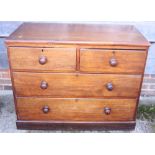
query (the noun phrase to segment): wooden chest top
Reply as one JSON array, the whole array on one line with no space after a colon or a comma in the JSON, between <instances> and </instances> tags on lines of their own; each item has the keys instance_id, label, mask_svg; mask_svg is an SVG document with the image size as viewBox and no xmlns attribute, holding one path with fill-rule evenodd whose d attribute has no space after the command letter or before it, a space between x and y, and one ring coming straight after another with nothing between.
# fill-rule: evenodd
<instances>
[{"instance_id":1,"label":"wooden chest top","mask_svg":"<svg viewBox=\"0 0 155 155\"><path fill-rule=\"evenodd\" d=\"M44 43L69 44L76 44L107 45L117 45L124 46L122 45L135 46L149 46L148 42L143 36L134 26L124 25L111 25L107 24L103 25L99 24L82 24L56 23L24 23L9 37L6 41L8 45L21 45L25 42L32 43L36 42L37 43Z\"/></svg>"}]
</instances>

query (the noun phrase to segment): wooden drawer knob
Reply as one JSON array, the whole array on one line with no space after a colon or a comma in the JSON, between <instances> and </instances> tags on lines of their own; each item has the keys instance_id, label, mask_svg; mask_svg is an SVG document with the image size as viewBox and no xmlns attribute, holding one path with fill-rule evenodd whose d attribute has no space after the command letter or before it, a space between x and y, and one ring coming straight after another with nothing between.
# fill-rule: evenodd
<instances>
[{"instance_id":1,"label":"wooden drawer knob","mask_svg":"<svg viewBox=\"0 0 155 155\"><path fill-rule=\"evenodd\" d=\"M117 60L115 58L111 58L109 62L112 67L118 66L117 65Z\"/></svg>"},{"instance_id":2,"label":"wooden drawer knob","mask_svg":"<svg viewBox=\"0 0 155 155\"><path fill-rule=\"evenodd\" d=\"M47 89L48 87L48 83L45 81L41 81L40 88L43 89Z\"/></svg>"},{"instance_id":3,"label":"wooden drawer knob","mask_svg":"<svg viewBox=\"0 0 155 155\"><path fill-rule=\"evenodd\" d=\"M49 111L49 107L47 105L43 107L42 110L44 113L48 113Z\"/></svg>"},{"instance_id":4,"label":"wooden drawer knob","mask_svg":"<svg viewBox=\"0 0 155 155\"><path fill-rule=\"evenodd\" d=\"M104 112L107 116L108 115L111 113L111 108L107 107L104 108Z\"/></svg>"},{"instance_id":5,"label":"wooden drawer knob","mask_svg":"<svg viewBox=\"0 0 155 155\"><path fill-rule=\"evenodd\" d=\"M47 60L47 57L45 56L40 56L39 59L39 63L42 65L46 64Z\"/></svg>"},{"instance_id":6,"label":"wooden drawer knob","mask_svg":"<svg viewBox=\"0 0 155 155\"><path fill-rule=\"evenodd\" d=\"M107 83L106 86L107 90L112 91L113 89L113 84L111 83Z\"/></svg>"}]
</instances>

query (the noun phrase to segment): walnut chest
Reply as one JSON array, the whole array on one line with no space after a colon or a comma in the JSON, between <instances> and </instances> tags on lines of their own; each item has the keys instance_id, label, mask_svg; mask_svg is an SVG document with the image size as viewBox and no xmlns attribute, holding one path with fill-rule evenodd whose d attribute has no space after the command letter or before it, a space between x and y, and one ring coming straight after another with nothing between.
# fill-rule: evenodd
<instances>
[{"instance_id":1,"label":"walnut chest","mask_svg":"<svg viewBox=\"0 0 155 155\"><path fill-rule=\"evenodd\" d=\"M98 129L110 128L115 129L130 129L135 127L136 118L136 114L146 61L149 44L147 40L132 26L126 25L109 25L95 24L37 23L24 23L12 34L6 39L12 81L17 119L16 123L18 129L59 129L66 128L91 129L89 128Z\"/></svg>"}]
</instances>

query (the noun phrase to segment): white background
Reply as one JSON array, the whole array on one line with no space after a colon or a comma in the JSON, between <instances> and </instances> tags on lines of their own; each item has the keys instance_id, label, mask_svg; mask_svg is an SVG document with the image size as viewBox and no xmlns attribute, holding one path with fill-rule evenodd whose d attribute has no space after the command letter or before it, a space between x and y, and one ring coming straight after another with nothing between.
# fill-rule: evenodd
<instances>
[{"instance_id":1,"label":"white background","mask_svg":"<svg viewBox=\"0 0 155 155\"><path fill-rule=\"evenodd\" d=\"M0 21L44 21L71 22L112 21L155 21L155 7L154 0L88 0L41 0L0 0ZM155 134L118 134L90 133L80 133L82 134L76 133L74 134L70 133L66 134L56 133L52 134L0 134L0 154L3 155L7 154L12 155L36 155L40 154L45 155L53 155L57 154L68 155L108 155L112 154L125 155L131 154L129 155L144 155L142 154L148 155L155 154Z\"/></svg>"},{"instance_id":2,"label":"white background","mask_svg":"<svg viewBox=\"0 0 155 155\"><path fill-rule=\"evenodd\" d=\"M30 20L35 21L33 20L42 21L145 21L154 20L155 13L155 9L154 0L0 0L0 20L18 20L16 21L22 20L20 21Z\"/></svg>"}]
</instances>

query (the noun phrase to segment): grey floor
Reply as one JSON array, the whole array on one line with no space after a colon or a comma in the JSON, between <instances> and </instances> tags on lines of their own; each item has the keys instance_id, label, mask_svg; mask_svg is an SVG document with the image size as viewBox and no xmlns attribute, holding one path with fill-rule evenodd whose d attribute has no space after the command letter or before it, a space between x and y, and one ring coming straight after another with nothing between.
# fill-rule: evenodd
<instances>
[{"instance_id":1,"label":"grey floor","mask_svg":"<svg viewBox=\"0 0 155 155\"><path fill-rule=\"evenodd\" d=\"M72 130L68 131L60 130L52 131L54 130L49 131L45 130L17 130L16 127L15 120L16 122L16 117L14 107L12 91L5 91L0 93L0 132L7 133L26 133L47 132L45 133L54 132L76 132L74 133L81 132L99 132L97 131L78 131ZM101 132L116 132L123 133L121 132L139 133L150 133L155 132L155 125L147 121L137 120L136 126L135 130L125 131L98 131Z\"/></svg>"}]
</instances>

